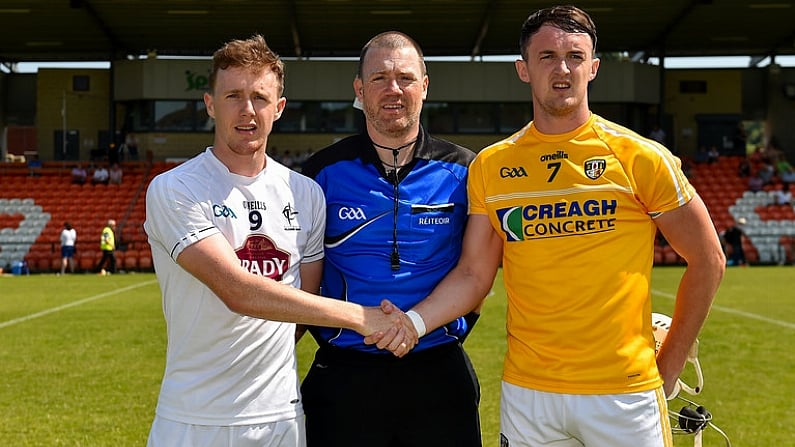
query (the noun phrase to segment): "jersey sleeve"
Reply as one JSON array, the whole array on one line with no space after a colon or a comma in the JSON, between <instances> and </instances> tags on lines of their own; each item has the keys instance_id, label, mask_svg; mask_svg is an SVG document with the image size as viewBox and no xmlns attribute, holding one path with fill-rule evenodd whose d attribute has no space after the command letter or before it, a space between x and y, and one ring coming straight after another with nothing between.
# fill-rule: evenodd
<instances>
[{"instance_id":1,"label":"jersey sleeve","mask_svg":"<svg viewBox=\"0 0 795 447\"><path fill-rule=\"evenodd\" d=\"M650 141L642 143L638 156L634 158L631 181L640 201L644 204L648 212L652 216L675 209L686 204L695 196L696 192L681 169L681 160L661 145Z\"/></svg>"},{"instance_id":2,"label":"jersey sleeve","mask_svg":"<svg viewBox=\"0 0 795 447\"><path fill-rule=\"evenodd\" d=\"M467 180L468 204L468 212L470 215L477 214L487 214L485 202L485 185L483 177L483 158L482 154L478 154L470 165Z\"/></svg>"},{"instance_id":3,"label":"jersey sleeve","mask_svg":"<svg viewBox=\"0 0 795 447\"><path fill-rule=\"evenodd\" d=\"M312 180L306 179L311 186L309 189L309 203L313 204L312 209L312 222L310 226L310 231L307 240L306 250L301 262L306 263L317 261L324 258L324 240L326 216L326 207L324 194L320 186Z\"/></svg>"},{"instance_id":4,"label":"jersey sleeve","mask_svg":"<svg viewBox=\"0 0 795 447\"><path fill-rule=\"evenodd\" d=\"M146 197L146 221L144 226L151 244L159 244L166 253L175 261L183 249L196 242L219 232L210 219L209 211L196 197L186 185L178 180L172 173L165 173L155 178L148 187Z\"/></svg>"}]
</instances>

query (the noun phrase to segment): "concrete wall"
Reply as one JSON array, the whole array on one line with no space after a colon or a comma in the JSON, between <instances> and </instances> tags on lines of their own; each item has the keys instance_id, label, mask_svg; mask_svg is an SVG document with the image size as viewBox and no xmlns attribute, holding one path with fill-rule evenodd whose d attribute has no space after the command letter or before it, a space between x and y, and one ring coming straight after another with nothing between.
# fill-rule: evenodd
<instances>
[{"instance_id":1,"label":"concrete wall","mask_svg":"<svg viewBox=\"0 0 795 447\"><path fill-rule=\"evenodd\" d=\"M207 86L210 67L210 60L150 60L116 61L111 70L67 69L41 69L36 76L35 89L21 88L15 97L34 98L38 147L42 160L53 159L55 131L63 130L62 107L66 105L67 129L80 129L81 158L88 159L91 150L99 148L98 133L110 128L110 103L138 100L200 99ZM786 89L795 86L795 70L743 69L716 70L669 70L665 72L663 111L670 116L669 140L673 149L685 155L694 151L697 138L697 115L735 115L762 121L787 151L795 150L795 99L785 94ZM526 103L531 100L530 87L518 80L513 62L433 62L427 62L430 78L429 101L465 102L503 102ZM653 112L660 99L660 73L658 67L622 61L604 61L590 88L590 99L597 109L624 107L636 122ZM289 100L320 100L345 101L353 99L352 85L357 61L306 61L286 60L286 95ZM212 135L208 133L152 133L139 135L142 157L146 150L152 150L159 159L195 154L211 143ZM273 134L269 146L300 151L322 147L345 135L333 134ZM476 150L507 135L439 135ZM707 82L707 92L702 94L679 93L680 81L701 80ZM74 75L90 76L90 91L76 93L71 86ZM23 81L16 82L12 76L5 76L0 85L25 85ZM115 129L121 129L122 110L117 105ZM9 126L9 114L7 109L3 126Z\"/></svg>"},{"instance_id":2,"label":"concrete wall","mask_svg":"<svg viewBox=\"0 0 795 447\"><path fill-rule=\"evenodd\" d=\"M428 101L485 102L523 102L531 100L529 86L518 79L513 62L434 62L427 62L430 83ZM114 90L116 101L143 99L199 99L207 86L211 61L171 60L150 59L137 61L119 61L114 64L115 78ZM289 60L285 63L286 82L285 95L289 100L352 100L354 95L352 85L357 66L357 61L321 61ZM592 84L590 94L593 101L654 103L658 102L659 81L656 67L626 62L606 62L601 65L599 74Z\"/></svg>"},{"instance_id":3,"label":"concrete wall","mask_svg":"<svg viewBox=\"0 0 795 447\"><path fill-rule=\"evenodd\" d=\"M742 115L742 70L734 69L732 70L670 70L666 72L665 83L665 91L666 99L665 108L666 112L674 116L673 140L680 153L693 155L697 149L697 122L696 117L700 115ZM680 93L680 84L684 81L706 81L707 89L706 93Z\"/></svg>"},{"instance_id":4,"label":"concrete wall","mask_svg":"<svg viewBox=\"0 0 795 447\"><path fill-rule=\"evenodd\" d=\"M99 131L107 131L109 127L110 87L110 71L100 69L43 69L38 72L36 86L37 91L36 102L36 121L38 148L41 160L54 160L55 144L55 131L63 131L65 122L66 130L79 130L80 146L80 157L88 160L91 150L99 149ZM89 91L74 91L73 86L73 76L89 76Z\"/></svg>"},{"instance_id":5,"label":"concrete wall","mask_svg":"<svg viewBox=\"0 0 795 447\"><path fill-rule=\"evenodd\" d=\"M791 162L795 163L795 70L766 70L768 88L766 92L767 106L767 114L766 119L769 136L775 138L779 143L781 147L788 155Z\"/></svg>"}]
</instances>

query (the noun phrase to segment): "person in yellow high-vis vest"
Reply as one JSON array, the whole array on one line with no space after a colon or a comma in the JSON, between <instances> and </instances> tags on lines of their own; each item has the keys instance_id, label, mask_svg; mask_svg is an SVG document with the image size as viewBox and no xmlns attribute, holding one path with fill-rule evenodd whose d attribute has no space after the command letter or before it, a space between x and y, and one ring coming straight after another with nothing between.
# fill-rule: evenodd
<instances>
[{"instance_id":1,"label":"person in yellow high-vis vest","mask_svg":"<svg viewBox=\"0 0 795 447\"><path fill-rule=\"evenodd\" d=\"M116 272L115 245L115 236L116 220L110 219L102 230L100 242L100 248L102 252L102 256L95 270L100 274L103 275ZM105 268L107 263L107 269Z\"/></svg>"}]
</instances>

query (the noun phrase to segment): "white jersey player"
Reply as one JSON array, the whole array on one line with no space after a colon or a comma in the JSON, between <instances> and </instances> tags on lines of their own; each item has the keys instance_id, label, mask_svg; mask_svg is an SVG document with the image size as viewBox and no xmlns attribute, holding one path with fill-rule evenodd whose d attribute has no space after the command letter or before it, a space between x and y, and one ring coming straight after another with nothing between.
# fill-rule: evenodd
<instances>
[{"instance_id":1,"label":"white jersey player","mask_svg":"<svg viewBox=\"0 0 795 447\"><path fill-rule=\"evenodd\" d=\"M256 177L245 177L229 172L208 147L206 152L156 178L148 189L146 230L150 237L154 262L163 294L164 311L179 318L169 318L167 365L157 412L164 417L193 424L231 425L238 421L262 423L301 415L294 355L295 324L248 317L231 311L208 287L175 262L183 249L200 240L219 233L232 245L242 269L299 288L301 284L299 265L322 259L325 210L322 192L317 184L269 158L265 169ZM237 287L231 281L227 287Z\"/></svg>"},{"instance_id":2,"label":"white jersey player","mask_svg":"<svg viewBox=\"0 0 795 447\"><path fill-rule=\"evenodd\" d=\"M417 343L417 333L403 312L391 314L334 299L322 298L307 292L318 293L322 268L325 206L322 190L311 180L284 167L266 155L267 138L285 106L283 63L259 35L249 39L230 41L214 54L208 92L203 95L208 114L215 122L214 143L204 153L153 179L147 192L147 220L145 224L162 293L168 338L165 372L148 446L233 447L305 447L306 440L296 367L294 323L352 329L364 335L384 335L397 355L404 355Z\"/></svg>"}]
</instances>

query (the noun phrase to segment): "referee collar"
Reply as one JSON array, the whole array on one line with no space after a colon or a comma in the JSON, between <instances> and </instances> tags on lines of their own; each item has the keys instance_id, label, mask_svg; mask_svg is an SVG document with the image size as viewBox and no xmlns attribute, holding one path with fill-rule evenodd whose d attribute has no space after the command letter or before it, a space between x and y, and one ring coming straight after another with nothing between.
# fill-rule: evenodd
<instances>
[{"instance_id":1,"label":"referee collar","mask_svg":"<svg viewBox=\"0 0 795 447\"><path fill-rule=\"evenodd\" d=\"M430 159L432 150L428 143L430 137L424 128L421 124L413 152L411 161L405 165L405 169L401 169L400 174L401 179L405 174L411 170L418 159ZM361 136L365 147L362 152L362 160L366 162L375 165L381 171L386 172L384 168L372 140L366 131Z\"/></svg>"}]
</instances>

